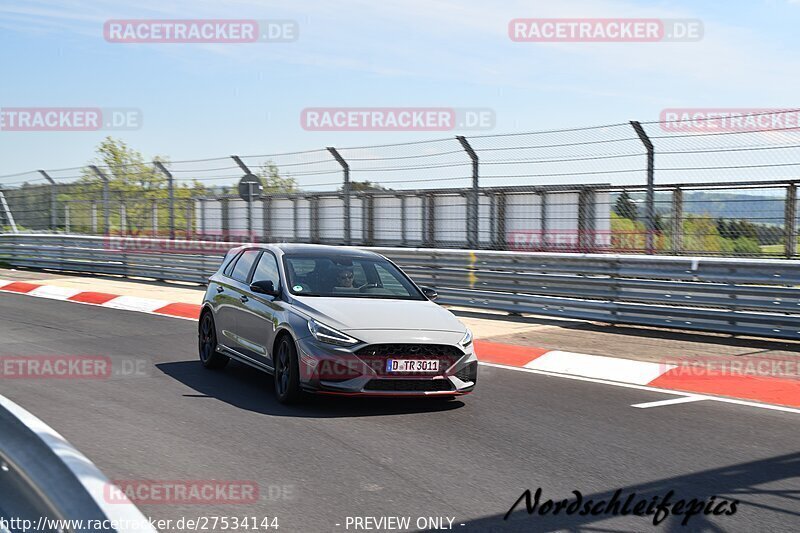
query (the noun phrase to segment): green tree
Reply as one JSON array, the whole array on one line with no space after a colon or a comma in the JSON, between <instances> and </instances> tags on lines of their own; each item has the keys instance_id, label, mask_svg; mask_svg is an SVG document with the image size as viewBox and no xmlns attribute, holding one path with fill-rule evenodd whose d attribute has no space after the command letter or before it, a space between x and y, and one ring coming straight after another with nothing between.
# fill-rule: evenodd
<instances>
[{"instance_id":1,"label":"green tree","mask_svg":"<svg viewBox=\"0 0 800 533\"><path fill-rule=\"evenodd\" d=\"M167 177L159 171L137 151L130 147L122 140L106 137L97 147L97 156L89 163L100 168L109 180L109 233L123 232L130 233L150 233L154 228L161 235L169 233L169 194ZM69 202L72 229L86 231L90 229L92 201L98 204L98 229L102 231L102 217L103 181L90 168L85 168L77 182L68 186L59 196L59 202ZM192 216L192 198L206 194L206 188L198 182L184 183L176 181L174 187L175 209L175 228L187 228ZM157 155L154 159L169 167L168 158ZM153 228L153 208L155 204L157 227ZM122 205L125 206L125 223L123 228Z\"/></svg>"},{"instance_id":2,"label":"green tree","mask_svg":"<svg viewBox=\"0 0 800 533\"><path fill-rule=\"evenodd\" d=\"M733 252L737 254L758 255L762 253L761 248L756 240L746 237L741 237L733 241Z\"/></svg>"},{"instance_id":3,"label":"green tree","mask_svg":"<svg viewBox=\"0 0 800 533\"><path fill-rule=\"evenodd\" d=\"M684 240L684 247L686 251L702 253L707 252L717 253L732 251L732 246L730 240L722 238L719 233L716 221L710 217L706 216L688 215L684 220L683 224Z\"/></svg>"},{"instance_id":4,"label":"green tree","mask_svg":"<svg viewBox=\"0 0 800 533\"><path fill-rule=\"evenodd\" d=\"M638 219L638 207L627 191L623 191L617 198L613 211L620 217L634 221Z\"/></svg>"},{"instance_id":5,"label":"green tree","mask_svg":"<svg viewBox=\"0 0 800 533\"><path fill-rule=\"evenodd\" d=\"M391 190L376 183L367 180L363 181L350 181L350 189L352 192L373 191L382 191Z\"/></svg>"},{"instance_id":6,"label":"green tree","mask_svg":"<svg viewBox=\"0 0 800 533\"><path fill-rule=\"evenodd\" d=\"M615 212L611 212L611 241L612 249L622 252L636 252L644 249L646 242L646 230L643 223L635 221L619 215Z\"/></svg>"},{"instance_id":7,"label":"green tree","mask_svg":"<svg viewBox=\"0 0 800 533\"><path fill-rule=\"evenodd\" d=\"M262 180L263 188L265 193L289 193L297 191L298 188L296 180L292 177L282 177L277 166L271 161L266 161L259 169L256 173Z\"/></svg>"},{"instance_id":8,"label":"green tree","mask_svg":"<svg viewBox=\"0 0 800 533\"><path fill-rule=\"evenodd\" d=\"M656 213L654 217L653 226L654 231L659 234L666 232L666 226L663 215Z\"/></svg>"}]
</instances>

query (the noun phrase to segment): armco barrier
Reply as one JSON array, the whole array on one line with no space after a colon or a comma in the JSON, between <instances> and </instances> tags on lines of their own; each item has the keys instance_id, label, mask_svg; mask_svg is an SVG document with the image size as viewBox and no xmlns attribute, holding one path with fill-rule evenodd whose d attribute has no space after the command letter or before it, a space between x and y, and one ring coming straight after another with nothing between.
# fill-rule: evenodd
<instances>
[{"instance_id":1,"label":"armco barrier","mask_svg":"<svg viewBox=\"0 0 800 533\"><path fill-rule=\"evenodd\" d=\"M565 254L394 248L371 248L397 262L418 284L436 287L441 303L466 307L615 323L677 328L733 334L798 339L800 335L800 261L590 254ZM75 236L25 234L21 235L0 235L0 260L12 266L204 283L217 268L226 250L239 244L149 239L128 239Z\"/></svg>"}]
</instances>

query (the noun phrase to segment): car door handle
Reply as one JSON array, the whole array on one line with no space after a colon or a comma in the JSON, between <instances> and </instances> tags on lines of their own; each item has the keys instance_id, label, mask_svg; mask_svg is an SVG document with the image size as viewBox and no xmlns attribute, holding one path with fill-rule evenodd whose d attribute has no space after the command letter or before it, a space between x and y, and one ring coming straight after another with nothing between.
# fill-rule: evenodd
<instances>
[{"instance_id":1,"label":"car door handle","mask_svg":"<svg viewBox=\"0 0 800 533\"><path fill-rule=\"evenodd\" d=\"M216 290L219 294L220 293L224 291L224 287L220 286L217 286Z\"/></svg>"},{"instance_id":2,"label":"car door handle","mask_svg":"<svg viewBox=\"0 0 800 533\"><path fill-rule=\"evenodd\" d=\"M250 300L249 299L248 297L243 295L240 299L241 301L241 302L245 303Z\"/></svg>"}]
</instances>

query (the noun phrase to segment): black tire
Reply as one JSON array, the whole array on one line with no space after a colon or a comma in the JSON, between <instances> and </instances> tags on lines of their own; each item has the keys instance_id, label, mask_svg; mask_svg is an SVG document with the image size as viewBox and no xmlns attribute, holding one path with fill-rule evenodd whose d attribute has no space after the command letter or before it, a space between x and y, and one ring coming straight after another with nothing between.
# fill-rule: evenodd
<instances>
[{"instance_id":1,"label":"black tire","mask_svg":"<svg viewBox=\"0 0 800 533\"><path fill-rule=\"evenodd\" d=\"M299 370L296 346L292 338L288 335L284 335L278 344L275 354L274 376L275 392L278 401L283 404L289 404L297 402L300 398L301 394L299 379Z\"/></svg>"},{"instance_id":2,"label":"black tire","mask_svg":"<svg viewBox=\"0 0 800 533\"><path fill-rule=\"evenodd\" d=\"M207 311L201 315L198 332L198 344L200 361L205 368L210 369L222 369L227 365L230 359L226 356L217 352L217 344L215 324L212 313Z\"/></svg>"}]
</instances>

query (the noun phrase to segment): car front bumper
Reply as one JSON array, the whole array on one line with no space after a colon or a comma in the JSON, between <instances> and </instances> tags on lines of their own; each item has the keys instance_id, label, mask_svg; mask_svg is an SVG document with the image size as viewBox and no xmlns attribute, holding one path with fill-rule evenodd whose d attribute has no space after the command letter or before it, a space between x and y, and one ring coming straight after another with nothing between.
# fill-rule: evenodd
<instances>
[{"instance_id":1,"label":"car front bumper","mask_svg":"<svg viewBox=\"0 0 800 533\"><path fill-rule=\"evenodd\" d=\"M409 353L395 353L396 358L440 359L439 371L435 373L393 374L386 371L386 356L368 357L363 355L364 348L380 347L380 342L367 345L359 345L353 348L339 348L318 342L312 336L297 341L301 387L306 391L327 394L377 396L451 396L467 394L474 389L477 379L477 358L472 344L465 348L457 345L445 345L453 355L416 355ZM440 344L415 342L405 346L444 347Z\"/></svg>"}]
</instances>

